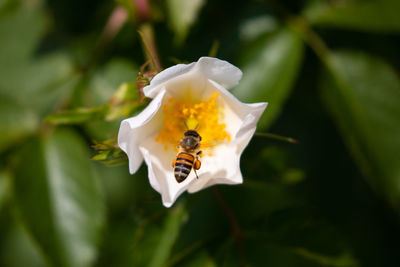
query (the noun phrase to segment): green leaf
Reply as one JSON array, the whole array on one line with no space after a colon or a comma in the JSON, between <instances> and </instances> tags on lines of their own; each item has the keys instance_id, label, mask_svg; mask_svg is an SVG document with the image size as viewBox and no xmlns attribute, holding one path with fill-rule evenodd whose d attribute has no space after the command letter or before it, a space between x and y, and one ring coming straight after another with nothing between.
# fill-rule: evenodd
<instances>
[{"instance_id":1,"label":"green leaf","mask_svg":"<svg viewBox=\"0 0 400 267\"><path fill-rule=\"evenodd\" d=\"M28 135L33 133L37 128L39 124L39 118L32 110L27 108L23 106L17 105L15 102L0 94L0 119L1 123L0 132L0 151L6 149L16 142L17 142L24 138Z\"/></svg>"},{"instance_id":2,"label":"green leaf","mask_svg":"<svg viewBox=\"0 0 400 267\"><path fill-rule=\"evenodd\" d=\"M54 266L90 266L96 257L97 250L104 221L104 206L97 178L92 168L89 156L82 141L74 132L67 130L58 130L41 139L34 139L25 145L18 155L15 171L15 194L17 206L24 223Z\"/></svg>"},{"instance_id":3,"label":"green leaf","mask_svg":"<svg viewBox=\"0 0 400 267\"><path fill-rule=\"evenodd\" d=\"M104 265L107 266L167 266L167 262L171 257L170 255L172 248L179 236L181 229L187 218L187 212L183 205L179 205L167 210L159 204L159 195L155 201L154 205L150 205L148 196L153 192L148 192L143 195L143 190L145 193L147 189L135 183L135 187L139 187L140 192L134 193L136 199L141 194L140 201L141 204L137 207L147 207L147 209L135 208L136 213L132 222L127 222L130 216L125 216L125 219L114 226L114 231L110 231L108 237L106 245L111 244L111 249L116 251L112 252L117 258L105 257L105 260L112 260ZM122 243L121 249L117 246ZM114 249L116 245L118 249ZM110 252L110 248L106 249Z\"/></svg>"},{"instance_id":4,"label":"green leaf","mask_svg":"<svg viewBox=\"0 0 400 267\"><path fill-rule=\"evenodd\" d=\"M37 245L32 239L15 213L11 211L12 207L9 207L5 212L10 214L6 214L7 223L6 225L2 224L2 233L0 241L0 266L17 267L41 267L46 266L46 261Z\"/></svg>"},{"instance_id":5,"label":"green leaf","mask_svg":"<svg viewBox=\"0 0 400 267\"><path fill-rule=\"evenodd\" d=\"M279 114L282 107L291 90L301 62L303 51L303 44L299 36L294 32L288 29L282 29L272 35L268 34L262 37L245 49L246 51L239 62L239 66L243 72L243 77L238 86L232 89L232 93L243 102L259 102L263 101L270 102L266 111L265 111L258 124L261 129L267 128Z\"/></svg>"},{"instance_id":6,"label":"green leaf","mask_svg":"<svg viewBox=\"0 0 400 267\"><path fill-rule=\"evenodd\" d=\"M305 10L304 15L312 24L331 27L347 28L357 30L375 32L400 32L400 20L398 16L398 12L400 9L400 1L396 0L358 0L336 1L321 1L317 0L312 2Z\"/></svg>"},{"instance_id":7,"label":"green leaf","mask_svg":"<svg viewBox=\"0 0 400 267\"><path fill-rule=\"evenodd\" d=\"M175 39L177 44L182 44L186 37L191 27L195 22L201 10L205 3L205 0L193 0L189 1L183 0L167 0L166 5L167 3L167 8L168 14L169 24L171 28L175 33Z\"/></svg>"},{"instance_id":8,"label":"green leaf","mask_svg":"<svg viewBox=\"0 0 400 267\"><path fill-rule=\"evenodd\" d=\"M41 116L50 110L58 103L60 98L70 91L74 78L70 57L64 52L56 52L38 57L34 57L35 51L46 29L46 17L39 1L16 1L0 11L0 62L0 113L0 117L2 124L0 128L0 151L4 150L37 130Z\"/></svg>"},{"instance_id":9,"label":"green leaf","mask_svg":"<svg viewBox=\"0 0 400 267\"><path fill-rule=\"evenodd\" d=\"M0 69L7 68L28 60L36 48L45 29L45 18L43 13L40 9L40 2L17 1L16 8L9 8L3 11L0 15L0 39L2 40L0 43L0 63Z\"/></svg>"},{"instance_id":10,"label":"green leaf","mask_svg":"<svg viewBox=\"0 0 400 267\"><path fill-rule=\"evenodd\" d=\"M265 14L261 14L263 15L258 15L247 19L243 21L240 25L239 36L242 41L249 41L254 40L267 33L271 33L277 30L280 26L277 18L271 15Z\"/></svg>"},{"instance_id":11,"label":"green leaf","mask_svg":"<svg viewBox=\"0 0 400 267\"><path fill-rule=\"evenodd\" d=\"M269 102L269 106L261 118L258 124L261 129L267 128L279 114L281 108L289 94L299 69L302 58L303 50L303 44L299 36L294 32L288 29L282 29L272 35L267 34L252 45L243 49L242 54L243 56L239 62L239 66L243 72L243 77L238 86L232 89L232 93L244 102L259 102L264 101Z\"/></svg>"},{"instance_id":12,"label":"green leaf","mask_svg":"<svg viewBox=\"0 0 400 267\"><path fill-rule=\"evenodd\" d=\"M329 60L329 71L325 72L322 84L323 99L337 123L349 147L373 188L382 193L391 201L394 206L400 210L400 154L400 81L395 72L381 60L365 54L353 52L335 52Z\"/></svg>"},{"instance_id":13,"label":"green leaf","mask_svg":"<svg viewBox=\"0 0 400 267\"><path fill-rule=\"evenodd\" d=\"M360 265L358 263L351 254L347 252L343 252L343 253L335 257L325 255L313 252L303 248L294 248L292 251L296 254L303 257L304 258L321 265L324 266L330 266L351 267L355 267Z\"/></svg>"},{"instance_id":14,"label":"green leaf","mask_svg":"<svg viewBox=\"0 0 400 267\"><path fill-rule=\"evenodd\" d=\"M11 178L9 173L3 170L0 170L0 213L4 204L8 199L10 195L11 187Z\"/></svg>"},{"instance_id":15,"label":"green leaf","mask_svg":"<svg viewBox=\"0 0 400 267\"><path fill-rule=\"evenodd\" d=\"M77 124L82 123L93 120L98 119L104 118L105 113L107 110L107 106L99 106L101 107L85 108L79 108L71 110L67 110L52 114L46 117L46 121L52 124L58 125L65 124Z\"/></svg>"},{"instance_id":16,"label":"green leaf","mask_svg":"<svg viewBox=\"0 0 400 267\"><path fill-rule=\"evenodd\" d=\"M92 146L97 152L97 154L91 157L93 158L90 159L94 160L99 161L107 165L113 166L123 164L127 162L128 160L126 153L121 150L118 145L117 142L116 137L112 139L103 141Z\"/></svg>"},{"instance_id":17,"label":"green leaf","mask_svg":"<svg viewBox=\"0 0 400 267\"><path fill-rule=\"evenodd\" d=\"M214 267L218 266L218 265L210 254L206 249L202 249L204 250L199 250L194 253L194 254L190 256L190 259L186 262L185 262L183 266L192 267L197 267L201 266L208 267ZM176 266L171 264L166 266Z\"/></svg>"},{"instance_id":18,"label":"green leaf","mask_svg":"<svg viewBox=\"0 0 400 267\"><path fill-rule=\"evenodd\" d=\"M147 105L147 101L140 101L140 94L137 87L136 83L128 83L126 82L121 84L111 98L109 102L109 109L106 115L106 120L111 121L118 119L132 116L134 112L145 107Z\"/></svg>"},{"instance_id":19,"label":"green leaf","mask_svg":"<svg viewBox=\"0 0 400 267\"><path fill-rule=\"evenodd\" d=\"M15 7L7 9L0 17L0 57L0 89L0 93L22 106L31 108L36 113L42 115L52 109L61 97L68 93L71 88L70 84L75 77L73 68L70 56L65 52L61 51L35 57L35 53L38 48L39 43L46 30L46 17L39 0L39 2L16 1Z\"/></svg>"},{"instance_id":20,"label":"green leaf","mask_svg":"<svg viewBox=\"0 0 400 267\"><path fill-rule=\"evenodd\" d=\"M100 105L107 103L117 90L121 84L128 82L132 82L136 81L136 77L139 70L137 66L126 60L118 59L114 59L108 63L104 66L98 69L93 76L90 82L89 87L85 89L84 104L89 106Z\"/></svg>"},{"instance_id":21,"label":"green leaf","mask_svg":"<svg viewBox=\"0 0 400 267\"><path fill-rule=\"evenodd\" d=\"M128 82L135 82L137 74L139 70L137 66L128 61L119 59L114 59L103 67L97 70L91 79L88 88L84 88L83 103L79 103L80 105L91 106L96 106L106 104L114 95L121 84ZM101 140L112 138L116 136L119 128L120 121L121 119L112 122L104 121L94 121L84 126L92 139ZM120 111L113 107L109 110L110 114L107 114L110 119L114 119L119 115L126 112L128 109L131 110L131 106L120 106Z\"/></svg>"},{"instance_id":22,"label":"green leaf","mask_svg":"<svg viewBox=\"0 0 400 267\"><path fill-rule=\"evenodd\" d=\"M0 79L0 92L20 104L32 109L38 114L43 114L51 110L62 96L66 96L71 90L77 77L74 74L72 65L69 56L61 51L43 56L38 59L14 67L8 67L0 68L0 75L5 78Z\"/></svg>"},{"instance_id":23,"label":"green leaf","mask_svg":"<svg viewBox=\"0 0 400 267\"><path fill-rule=\"evenodd\" d=\"M354 256L348 240L336 227L316 213L314 209L307 208L306 209L297 198L297 205L278 210L259 219L255 225L246 232L245 237L245 243L249 254L249 258L255 261L252 265L257 266L264 262L267 254L272 266L358 266L358 261Z\"/></svg>"},{"instance_id":24,"label":"green leaf","mask_svg":"<svg viewBox=\"0 0 400 267\"><path fill-rule=\"evenodd\" d=\"M23 69L24 72L19 71L19 79L24 81L18 83L14 90L19 90L18 97L21 103L33 108L41 115L48 113L62 100L68 97L72 92L79 77L78 76L73 67L70 56L65 51L60 51L42 56L36 60L32 61L30 65L26 65Z\"/></svg>"},{"instance_id":25,"label":"green leaf","mask_svg":"<svg viewBox=\"0 0 400 267\"><path fill-rule=\"evenodd\" d=\"M125 82L120 85L111 98L110 101L112 105L116 105L129 101L138 101L140 97L140 95L137 88L136 83L130 82L131 83Z\"/></svg>"}]
</instances>

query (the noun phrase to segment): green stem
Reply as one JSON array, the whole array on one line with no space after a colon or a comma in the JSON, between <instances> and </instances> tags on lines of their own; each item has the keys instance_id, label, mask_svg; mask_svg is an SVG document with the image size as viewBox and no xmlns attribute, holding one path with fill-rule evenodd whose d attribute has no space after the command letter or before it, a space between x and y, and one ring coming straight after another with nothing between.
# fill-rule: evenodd
<instances>
[{"instance_id":1,"label":"green stem","mask_svg":"<svg viewBox=\"0 0 400 267\"><path fill-rule=\"evenodd\" d=\"M236 217L234 213L227 203L224 199L222 195L216 187L213 187L212 190L215 198L219 206L224 213L227 218L231 228L233 237L235 241L237 248L241 266L245 266L247 265L246 256L245 250L243 242L243 234Z\"/></svg>"},{"instance_id":2,"label":"green stem","mask_svg":"<svg viewBox=\"0 0 400 267\"><path fill-rule=\"evenodd\" d=\"M82 68L86 71L97 61L100 56L104 54L104 51L111 42L120 31L126 22L128 18L128 13L125 8L120 6L116 6L111 13L104 28L95 45L91 56L85 66Z\"/></svg>"},{"instance_id":3,"label":"green stem","mask_svg":"<svg viewBox=\"0 0 400 267\"><path fill-rule=\"evenodd\" d=\"M322 39L316 34L310 26L308 22L302 17L298 16L294 17L293 16L288 19L288 23L290 27L298 33L302 38L313 50L322 61L327 65L329 65L329 59L331 54L329 49Z\"/></svg>"},{"instance_id":4,"label":"green stem","mask_svg":"<svg viewBox=\"0 0 400 267\"><path fill-rule=\"evenodd\" d=\"M216 57L220 44L218 40L215 40L212 44L211 48L208 55L210 57Z\"/></svg>"},{"instance_id":5,"label":"green stem","mask_svg":"<svg viewBox=\"0 0 400 267\"><path fill-rule=\"evenodd\" d=\"M152 26L149 24L142 24L140 28L141 29L137 31L140 36L146 55L151 64L152 67L154 71L158 72L162 69L159 60L154 40L154 35Z\"/></svg>"},{"instance_id":6,"label":"green stem","mask_svg":"<svg viewBox=\"0 0 400 267\"><path fill-rule=\"evenodd\" d=\"M284 141L296 144L300 143L299 142L299 141L293 138L289 137L281 136L276 134L268 133L263 133L257 132L256 131L255 136L260 137L268 138L273 139Z\"/></svg>"}]
</instances>

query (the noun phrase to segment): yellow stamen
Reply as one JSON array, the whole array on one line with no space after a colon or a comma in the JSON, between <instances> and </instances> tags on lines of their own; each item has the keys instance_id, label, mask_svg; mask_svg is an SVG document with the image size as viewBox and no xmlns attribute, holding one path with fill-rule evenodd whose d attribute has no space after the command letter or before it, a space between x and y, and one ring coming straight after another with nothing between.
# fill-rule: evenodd
<instances>
[{"instance_id":1,"label":"yellow stamen","mask_svg":"<svg viewBox=\"0 0 400 267\"><path fill-rule=\"evenodd\" d=\"M159 133L155 140L164 144L164 148L167 150L171 144L174 149L177 146L185 131L189 129L196 129L202 138L201 147L203 149L211 148L217 144L224 141L229 142L231 138L229 134L226 130L226 125L220 122L222 115L217 104L218 93L216 91L208 100L196 103L187 103L180 101L176 101L170 97L162 109L165 116L164 121L164 128Z\"/></svg>"}]
</instances>

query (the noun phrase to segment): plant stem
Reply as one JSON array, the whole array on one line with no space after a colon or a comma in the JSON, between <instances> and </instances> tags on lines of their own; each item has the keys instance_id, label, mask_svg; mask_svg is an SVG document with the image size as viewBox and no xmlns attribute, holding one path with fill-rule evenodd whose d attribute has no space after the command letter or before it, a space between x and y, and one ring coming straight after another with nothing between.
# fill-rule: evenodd
<instances>
[{"instance_id":1,"label":"plant stem","mask_svg":"<svg viewBox=\"0 0 400 267\"><path fill-rule=\"evenodd\" d=\"M97 59L102 54L109 44L115 37L121 29L125 23L128 18L128 13L125 8L120 6L116 6L111 13L107 21L106 25L105 25L101 34L94 47L93 52L87 63L83 70L88 70L93 64Z\"/></svg>"},{"instance_id":2,"label":"plant stem","mask_svg":"<svg viewBox=\"0 0 400 267\"><path fill-rule=\"evenodd\" d=\"M276 134L268 133L263 133L257 132L256 131L255 136L260 137L262 137L274 139L288 142L296 144L300 143L299 142L299 141L290 137L281 136Z\"/></svg>"},{"instance_id":3,"label":"plant stem","mask_svg":"<svg viewBox=\"0 0 400 267\"><path fill-rule=\"evenodd\" d=\"M138 30L139 35L140 35L145 53L147 58L150 62L153 70L157 73L162 69L159 59L155 43L154 36L154 32L152 27L151 24L145 23L140 26L140 30Z\"/></svg>"},{"instance_id":4,"label":"plant stem","mask_svg":"<svg viewBox=\"0 0 400 267\"><path fill-rule=\"evenodd\" d=\"M213 187L212 190L218 204L221 209L224 213L227 218L231 228L233 236L234 239L236 244L240 259L241 266L246 266L246 258L245 251L243 243L243 236L242 231L238 223L235 215L229 206L224 199L222 195L216 187Z\"/></svg>"},{"instance_id":5,"label":"plant stem","mask_svg":"<svg viewBox=\"0 0 400 267\"><path fill-rule=\"evenodd\" d=\"M216 57L220 44L218 40L215 40L212 44L211 48L208 55L210 57Z\"/></svg>"},{"instance_id":6,"label":"plant stem","mask_svg":"<svg viewBox=\"0 0 400 267\"><path fill-rule=\"evenodd\" d=\"M313 30L310 26L308 22L303 17L297 16L291 16L288 20L289 26L299 34L302 38L313 50L322 61L327 65L331 53L329 49L323 41Z\"/></svg>"}]
</instances>

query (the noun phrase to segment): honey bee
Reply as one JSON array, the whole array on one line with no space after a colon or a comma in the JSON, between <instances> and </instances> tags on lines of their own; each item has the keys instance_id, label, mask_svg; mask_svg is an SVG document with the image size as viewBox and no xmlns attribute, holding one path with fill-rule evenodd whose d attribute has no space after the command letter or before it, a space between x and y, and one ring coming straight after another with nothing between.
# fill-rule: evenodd
<instances>
[{"instance_id":1,"label":"honey bee","mask_svg":"<svg viewBox=\"0 0 400 267\"><path fill-rule=\"evenodd\" d=\"M180 183L184 181L188 176L192 169L192 167L194 171L197 178L198 176L196 170L200 169L201 165L201 161L199 159L201 155L202 151L200 151L200 145L201 137L196 130L187 130L184 134L183 138L180 141L178 147L179 150L176 158L172 161L172 166L174 169L174 174L177 182Z\"/></svg>"}]
</instances>

